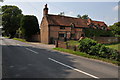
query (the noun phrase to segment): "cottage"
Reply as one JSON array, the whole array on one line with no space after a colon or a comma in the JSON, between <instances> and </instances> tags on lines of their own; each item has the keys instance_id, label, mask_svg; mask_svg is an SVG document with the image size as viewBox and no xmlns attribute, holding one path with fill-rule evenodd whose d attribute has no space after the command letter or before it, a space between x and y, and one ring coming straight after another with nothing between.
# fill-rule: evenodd
<instances>
[{"instance_id":1,"label":"cottage","mask_svg":"<svg viewBox=\"0 0 120 80\"><path fill-rule=\"evenodd\" d=\"M43 8L43 16L40 27L41 29L40 34L41 32L41 43L45 43L49 44L50 43L54 43L55 40L59 38L73 39L78 40L79 40L80 37L85 35L84 33L84 29L87 28L103 29L107 30L108 29L107 25L103 22L99 21L95 21L90 19L84 19L72 17L58 15L48 14L48 8L46 3L44 10Z\"/></svg>"}]
</instances>

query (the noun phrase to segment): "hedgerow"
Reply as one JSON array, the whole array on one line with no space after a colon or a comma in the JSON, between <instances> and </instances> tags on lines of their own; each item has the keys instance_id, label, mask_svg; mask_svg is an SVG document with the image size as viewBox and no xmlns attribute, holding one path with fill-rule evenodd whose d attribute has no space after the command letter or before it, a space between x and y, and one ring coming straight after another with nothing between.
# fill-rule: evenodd
<instances>
[{"instance_id":1,"label":"hedgerow","mask_svg":"<svg viewBox=\"0 0 120 80\"><path fill-rule=\"evenodd\" d=\"M78 46L80 51L83 52L88 53L86 54L98 56L104 58L115 60L120 61L120 53L116 50L106 47L105 46L105 45L98 43L95 41L89 38L84 38L86 39L81 40L79 46Z\"/></svg>"}]
</instances>

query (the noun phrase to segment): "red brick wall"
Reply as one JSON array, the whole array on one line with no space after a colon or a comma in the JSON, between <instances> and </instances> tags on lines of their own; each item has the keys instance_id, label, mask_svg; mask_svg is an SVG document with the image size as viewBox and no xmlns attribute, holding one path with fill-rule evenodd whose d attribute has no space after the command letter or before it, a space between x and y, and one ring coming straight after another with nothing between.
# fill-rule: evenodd
<instances>
[{"instance_id":1,"label":"red brick wall","mask_svg":"<svg viewBox=\"0 0 120 80\"><path fill-rule=\"evenodd\" d=\"M37 42L41 42L40 36L41 38L40 34L35 34L37 35L32 35L32 36L31 40Z\"/></svg>"},{"instance_id":2,"label":"red brick wall","mask_svg":"<svg viewBox=\"0 0 120 80\"><path fill-rule=\"evenodd\" d=\"M93 39L100 43L104 43L108 44L111 43L115 43L120 42L120 38L118 37L93 37L95 38L91 38Z\"/></svg>"},{"instance_id":3,"label":"red brick wall","mask_svg":"<svg viewBox=\"0 0 120 80\"><path fill-rule=\"evenodd\" d=\"M59 33L65 33L67 31L67 38L70 38L71 37L71 27L65 27L65 29L60 29L60 26L50 26L50 37L58 38ZM77 29L74 29L72 30L72 34L75 34L75 37L74 37L75 39L79 39L81 35L81 34L85 34L83 33L82 29L78 28ZM61 32L62 30L63 32ZM60 32L58 33L58 32Z\"/></svg>"},{"instance_id":4,"label":"red brick wall","mask_svg":"<svg viewBox=\"0 0 120 80\"><path fill-rule=\"evenodd\" d=\"M56 47L63 48L67 49L67 44L63 41L58 40L56 44L57 45L59 45Z\"/></svg>"}]
</instances>

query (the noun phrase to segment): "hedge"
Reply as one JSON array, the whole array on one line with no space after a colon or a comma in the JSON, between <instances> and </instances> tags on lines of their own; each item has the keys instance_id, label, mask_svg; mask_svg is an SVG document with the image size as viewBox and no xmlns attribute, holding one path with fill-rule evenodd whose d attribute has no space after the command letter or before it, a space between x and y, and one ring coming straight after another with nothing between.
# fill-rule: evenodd
<instances>
[{"instance_id":1,"label":"hedge","mask_svg":"<svg viewBox=\"0 0 120 80\"><path fill-rule=\"evenodd\" d=\"M101 37L99 36L104 37L111 37L115 35L110 31L102 30L98 29L94 29L90 28L88 29L87 27L85 30L84 28L85 36L88 37L94 37L92 36Z\"/></svg>"},{"instance_id":2,"label":"hedge","mask_svg":"<svg viewBox=\"0 0 120 80\"><path fill-rule=\"evenodd\" d=\"M79 46L78 46L80 51L83 52L88 53L86 54L98 56L104 58L110 59L113 60L120 61L120 53L116 50L106 47L105 46L105 45L98 43L95 41L89 38L84 38L86 39L81 40Z\"/></svg>"}]
</instances>

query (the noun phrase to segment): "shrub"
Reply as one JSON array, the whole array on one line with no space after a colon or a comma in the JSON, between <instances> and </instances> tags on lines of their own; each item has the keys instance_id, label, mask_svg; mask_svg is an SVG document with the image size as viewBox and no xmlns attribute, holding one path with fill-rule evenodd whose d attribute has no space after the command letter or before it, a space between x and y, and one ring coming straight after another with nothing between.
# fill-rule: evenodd
<instances>
[{"instance_id":1,"label":"shrub","mask_svg":"<svg viewBox=\"0 0 120 80\"><path fill-rule=\"evenodd\" d=\"M97 43L97 42L89 38L84 38L86 39L82 39L80 42L79 47L80 51L84 52L89 53L89 51L91 47L91 46L95 46Z\"/></svg>"},{"instance_id":2,"label":"shrub","mask_svg":"<svg viewBox=\"0 0 120 80\"><path fill-rule=\"evenodd\" d=\"M103 45L100 47L99 53L98 53L100 57L107 58L109 58L110 54L110 49L106 47Z\"/></svg>"},{"instance_id":3,"label":"shrub","mask_svg":"<svg viewBox=\"0 0 120 80\"><path fill-rule=\"evenodd\" d=\"M102 45L103 44L98 44L100 43L96 44L95 46L91 46L89 52L88 51L89 54L99 56L99 54L98 54Z\"/></svg>"},{"instance_id":4,"label":"shrub","mask_svg":"<svg viewBox=\"0 0 120 80\"><path fill-rule=\"evenodd\" d=\"M116 50L108 48L110 49L111 56L110 54L110 59L114 59L115 60L120 61L119 54L120 53Z\"/></svg>"},{"instance_id":5,"label":"shrub","mask_svg":"<svg viewBox=\"0 0 120 80\"><path fill-rule=\"evenodd\" d=\"M120 53L116 50L106 47L105 46L105 45L98 43L95 41L91 39L87 38L86 38L82 40L81 39L79 47L80 51L85 52L90 55L93 55L98 56L104 58L110 59L118 61L120 61Z\"/></svg>"}]
</instances>

